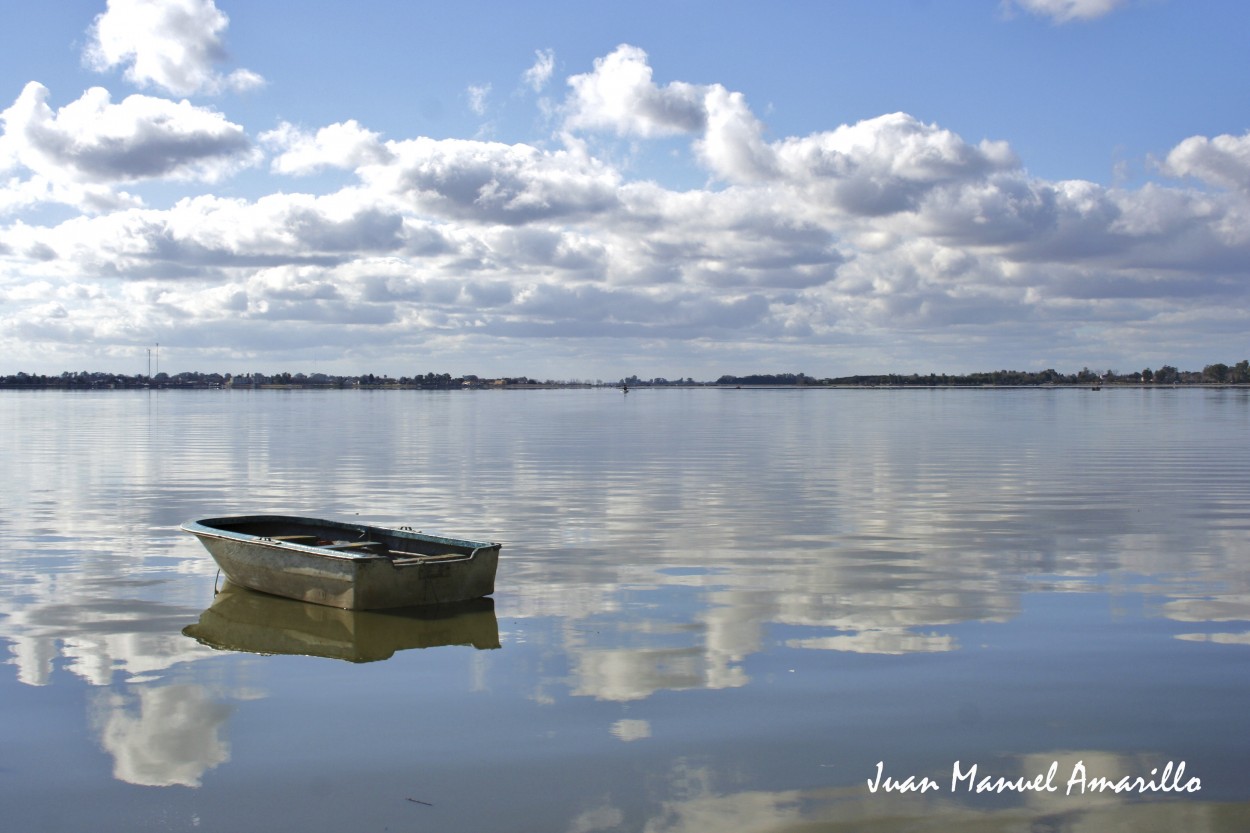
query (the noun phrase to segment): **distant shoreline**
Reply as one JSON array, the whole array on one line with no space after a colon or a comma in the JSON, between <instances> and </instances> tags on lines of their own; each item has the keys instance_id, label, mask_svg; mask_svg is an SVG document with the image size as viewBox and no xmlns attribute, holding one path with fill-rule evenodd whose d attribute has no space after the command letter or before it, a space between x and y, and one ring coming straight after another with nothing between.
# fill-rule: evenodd
<instances>
[{"instance_id":1,"label":"distant shoreline","mask_svg":"<svg viewBox=\"0 0 1250 833\"><path fill-rule=\"evenodd\" d=\"M155 383L150 385L34 384L11 384L0 382L0 391L57 391L94 392L218 390L227 391L426 391L433 392L478 391L558 390L581 389L621 390L621 384L591 384L550 382L538 383L441 387L408 384L370 385L293 384L231 385L204 383ZM709 383L650 385L644 384L626 386L628 390L701 389L756 391L885 390L1107 390L1122 389L1170 390L1177 389L1250 389L1250 383L1216 382L1147 383L1139 382L1014 384L973 383L903 384L845 384L841 383L789 385L769 384L725 384Z\"/></svg>"},{"instance_id":2,"label":"distant shoreline","mask_svg":"<svg viewBox=\"0 0 1250 833\"><path fill-rule=\"evenodd\" d=\"M230 374L192 372L125 375L101 372L66 372L52 376L22 372L0 376L0 389L206 389L229 388L290 390L295 389L425 390L520 389L707 387L741 389L876 388L1064 388L1218 386L1250 386L1250 360L1242 360L1233 365L1213 363L1198 371L1182 371L1171 365L1123 374L1110 370L1098 373L1086 367L1075 373L1060 373L1052 368L1040 371L1001 370L958 374L866 374L818 378L802 373L723 375L713 381L697 381L689 376L672 380L661 377L645 379L632 375L615 380L577 378L542 381L525 376L487 377L429 373L394 378L374 374L336 375L321 373Z\"/></svg>"}]
</instances>

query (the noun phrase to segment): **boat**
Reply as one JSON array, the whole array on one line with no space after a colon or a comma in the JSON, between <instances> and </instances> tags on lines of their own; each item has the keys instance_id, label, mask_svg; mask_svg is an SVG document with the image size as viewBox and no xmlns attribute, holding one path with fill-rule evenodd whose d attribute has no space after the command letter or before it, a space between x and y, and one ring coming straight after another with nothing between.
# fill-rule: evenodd
<instances>
[{"instance_id":1,"label":"boat","mask_svg":"<svg viewBox=\"0 0 1250 833\"><path fill-rule=\"evenodd\" d=\"M500 545L432 535L407 527L391 528L289 515L246 515L202 518L185 522L180 527L198 538L230 581L249 589L306 602L352 610L371 610L459 602L493 594Z\"/></svg>"},{"instance_id":2,"label":"boat","mask_svg":"<svg viewBox=\"0 0 1250 833\"><path fill-rule=\"evenodd\" d=\"M271 655L301 655L362 663L386 660L399 651L448 647L471 647L480 651L501 648L493 599L486 597L445 604L372 611L354 611L309 604L251 590L226 580L196 623L183 627L182 634L216 650Z\"/></svg>"}]
</instances>

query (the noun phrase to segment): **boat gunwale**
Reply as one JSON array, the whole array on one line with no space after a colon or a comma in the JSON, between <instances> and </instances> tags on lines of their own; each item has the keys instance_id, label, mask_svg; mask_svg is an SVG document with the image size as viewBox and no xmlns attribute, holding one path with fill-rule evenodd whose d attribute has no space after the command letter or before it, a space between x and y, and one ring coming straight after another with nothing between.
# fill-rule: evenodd
<instances>
[{"instance_id":1,"label":"boat gunwale","mask_svg":"<svg viewBox=\"0 0 1250 833\"><path fill-rule=\"evenodd\" d=\"M472 558L478 551L501 548L502 544L495 542L481 542L426 533L413 530L293 515L237 515L233 516L210 516L188 520L180 525L183 530L201 538L207 537L230 540L251 545L277 548L286 551L297 551L320 557L348 561L377 560L390 560L389 556L367 551L357 552L330 549L326 547L281 540L251 533L240 532L215 526L214 523L246 524L272 522L322 526L346 530L354 533L373 532L386 536L422 541L464 549L463 558Z\"/></svg>"}]
</instances>

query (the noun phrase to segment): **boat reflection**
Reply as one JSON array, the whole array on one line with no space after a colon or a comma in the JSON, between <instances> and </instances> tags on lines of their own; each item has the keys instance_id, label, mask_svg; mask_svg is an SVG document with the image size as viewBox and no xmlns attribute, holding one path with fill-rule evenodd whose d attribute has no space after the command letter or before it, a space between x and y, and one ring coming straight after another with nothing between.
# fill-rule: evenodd
<instances>
[{"instance_id":1,"label":"boat reflection","mask_svg":"<svg viewBox=\"0 0 1250 833\"><path fill-rule=\"evenodd\" d=\"M260 593L226 582L197 623L183 628L183 634L215 649L263 654L285 654L313 656L360 662L384 660L401 650L459 645L471 646L479 650L500 648L499 634L493 599L481 598L458 603L381 611L354 611L311 604Z\"/></svg>"}]
</instances>

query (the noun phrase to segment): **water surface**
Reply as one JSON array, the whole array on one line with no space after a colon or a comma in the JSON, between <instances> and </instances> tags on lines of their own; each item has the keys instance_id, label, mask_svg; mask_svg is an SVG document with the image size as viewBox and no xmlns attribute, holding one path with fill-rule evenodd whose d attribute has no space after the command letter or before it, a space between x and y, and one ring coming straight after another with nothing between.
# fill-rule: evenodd
<instances>
[{"instance_id":1,"label":"water surface","mask_svg":"<svg viewBox=\"0 0 1250 833\"><path fill-rule=\"evenodd\" d=\"M681 831L1128 829L1244 830L1250 822L1250 476L1250 392L1243 390L693 390L399 391L3 392L0 396L0 638L8 652L0 683L0 812L13 830L200 830ZM494 600L452 612L346 613L222 587L208 554L176 525L193 516L281 511L400 525L504 543ZM1183 762L1198 791L1068 792L1078 761L1090 779L1153 778ZM1056 791L951 789L954 766L1018 782L1055 769ZM939 785L924 793L869 789L879 761L886 776Z\"/></svg>"}]
</instances>

